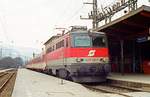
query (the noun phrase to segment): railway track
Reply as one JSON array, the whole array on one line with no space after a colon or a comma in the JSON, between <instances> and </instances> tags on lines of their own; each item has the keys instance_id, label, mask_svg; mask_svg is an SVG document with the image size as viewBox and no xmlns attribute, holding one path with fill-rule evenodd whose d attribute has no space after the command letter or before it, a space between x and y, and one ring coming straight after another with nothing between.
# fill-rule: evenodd
<instances>
[{"instance_id":1,"label":"railway track","mask_svg":"<svg viewBox=\"0 0 150 97\"><path fill-rule=\"evenodd\" d=\"M1 72L0 75L0 97L11 97L11 95L13 88L16 76L16 70L9 70L11 71Z\"/></svg>"},{"instance_id":2,"label":"railway track","mask_svg":"<svg viewBox=\"0 0 150 97\"><path fill-rule=\"evenodd\" d=\"M95 91L103 93L108 93L120 95L124 97L132 97L132 96L125 94L131 92L136 92L140 90L137 90L129 88L118 87L107 84L95 85L89 85L85 84L87 85L82 85L89 89L93 91Z\"/></svg>"}]
</instances>

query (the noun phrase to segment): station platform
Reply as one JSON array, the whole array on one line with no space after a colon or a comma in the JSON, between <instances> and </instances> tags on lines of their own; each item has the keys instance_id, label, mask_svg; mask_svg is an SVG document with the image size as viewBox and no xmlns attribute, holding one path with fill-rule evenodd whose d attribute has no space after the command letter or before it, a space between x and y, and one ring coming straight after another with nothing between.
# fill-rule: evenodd
<instances>
[{"instance_id":1,"label":"station platform","mask_svg":"<svg viewBox=\"0 0 150 97\"><path fill-rule=\"evenodd\" d=\"M61 84L61 79L48 75L44 74L29 70L25 69L19 69L18 71L16 80L14 88L12 95L12 97L106 97L101 94L97 92L93 92L80 84L72 82L65 80L63 80L63 84Z\"/></svg>"},{"instance_id":2,"label":"station platform","mask_svg":"<svg viewBox=\"0 0 150 97\"><path fill-rule=\"evenodd\" d=\"M12 97L125 97L117 94L102 93L97 91L93 91L87 88L80 84L72 82L65 80L63 80L63 84L61 84L61 79L48 75L33 71L26 69L18 69L17 76L13 92L12 93ZM133 97L149 97L150 93L148 92L132 92L130 93L124 93L127 94ZM110 75L109 77L111 77Z\"/></svg>"},{"instance_id":3,"label":"station platform","mask_svg":"<svg viewBox=\"0 0 150 97\"><path fill-rule=\"evenodd\" d=\"M120 73L110 73L108 77L107 76L108 82L109 82L113 85L125 87L128 87L133 89L135 89L133 88L138 89L142 91L146 91L150 92L150 75L140 74L123 74L123 75Z\"/></svg>"}]
</instances>

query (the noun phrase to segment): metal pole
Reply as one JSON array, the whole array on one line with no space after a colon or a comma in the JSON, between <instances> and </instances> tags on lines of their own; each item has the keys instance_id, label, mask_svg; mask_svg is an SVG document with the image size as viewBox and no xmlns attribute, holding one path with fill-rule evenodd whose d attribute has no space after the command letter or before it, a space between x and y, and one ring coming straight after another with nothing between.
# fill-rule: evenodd
<instances>
[{"instance_id":1,"label":"metal pole","mask_svg":"<svg viewBox=\"0 0 150 97\"><path fill-rule=\"evenodd\" d=\"M133 54L133 69L132 69L134 73L136 71L135 67L136 69L136 59L135 55L136 57L135 52L135 40L133 40L133 50L132 48Z\"/></svg>"},{"instance_id":2,"label":"metal pole","mask_svg":"<svg viewBox=\"0 0 150 97\"><path fill-rule=\"evenodd\" d=\"M123 76L124 74L124 47L123 49L124 44L124 40L120 40L121 52L121 72Z\"/></svg>"},{"instance_id":3,"label":"metal pole","mask_svg":"<svg viewBox=\"0 0 150 97\"><path fill-rule=\"evenodd\" d=\"M83 4L92 4L93 5L93 9L91 13L91 15L90 13L88 18L82 18L80 15L80 19L86 19L87 20L92 19L92 23L93 29L99 28L98 27L98 17L97 19L98 13L97 4L97 0L93 0L93 1L94 2L90 3L87 2Z\"/></svg>"},{"instance_id":4,"label":"metal pole","mask_svg":"<svg viewBox=\"0 0 150 97\"><path fill-rule=\"evenodd\" d=\"M142 58L142 53L141 48L141 44L139 42L139 54L140 66L141 64L140 69L141 74L143 71Z\"/></svg>"},{"instance_id":5,"label":"metal pole","mask_svg":"<svg viewBox=\"0 0 150 97\"><path fill-rule=\"evenodd\" d=\"M93 29L94 29L98 28L97 15L97 0L93 0Z\"/></svg>"},{"instance_id":6,"label":"metal pole","mask_svg":"<svg viewBox=\"0 0 150 97\"><path fill-rule=\"evenodd\" d=\"M61 79L61 85L63 85L64 84L63 79L62 77Z\"/></svg>"}]
</instances>

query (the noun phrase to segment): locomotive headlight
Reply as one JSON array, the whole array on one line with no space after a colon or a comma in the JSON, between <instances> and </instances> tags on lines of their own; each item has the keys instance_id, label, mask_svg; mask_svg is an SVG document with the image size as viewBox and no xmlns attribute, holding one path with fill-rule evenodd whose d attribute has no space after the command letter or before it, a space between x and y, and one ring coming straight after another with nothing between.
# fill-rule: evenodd
<instances>
[{"instance_id":1,"label":"locomotive headlight","mask_svg":"<svg viewBox=\"0 0 150 97\"><path fill-rule=\"evenodd\" d=\"M104 58L100 58L100 62L104 62Z\"/></svg>"},{"instance_id":2,"label":"locomotive headlight","mask_svg":"<svg viewBox=\"0 0 150 97\"><path fill-rule=\"evenodd\" d=\"M105 63L108 63L109 62L109 58L104 58Z\"/></svg>"},{"instance_id":3,"label":"locomotive headlight","mask_svg":"<svg viewBox=\"0 0 150 97\"><path fill-rule=\"evenodd\" d=\"M84 60L82 58L78 58L77 57L76 62L80 62Z\"/></svg>"},{"instance_id":4,"label":"locomotive headlight","mask_svg":"<svg viewBox=\"0 0 150 97\"><path fill-rule=\"evenodd\" d=\"M107 58L101 57L100 60L100 62L104 63L108 63L109 59Z\"/></svg>"}]
</instances>

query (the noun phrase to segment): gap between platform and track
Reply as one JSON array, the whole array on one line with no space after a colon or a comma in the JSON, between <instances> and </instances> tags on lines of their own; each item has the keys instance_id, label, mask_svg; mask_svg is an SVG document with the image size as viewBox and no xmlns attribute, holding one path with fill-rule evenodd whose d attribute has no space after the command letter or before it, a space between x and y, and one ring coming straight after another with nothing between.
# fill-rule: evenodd
<instances>
[{"instance_id":1,"label":"gap between platform and track","mask_svg":"<svg viewBox=\"0 0 150 97\"><path fill-rule=\"evenodd\" d=\"M93 91L101 92L104 93L108 93L120 95L126 97L132 97L129 95L124 93L134 92L138 92L141 90L137 90L130 88L125 88L121 87L113 86L107 83L103 83L97 84L98 83L94 84L83 84L83 86Z\"/></svg>"},{"instance_id":2,"label":"gap between platform and track","mask_svg":"<svg viewBox=\"0 0 150 97\"><path fill-rule=\"evenodd\" d=\"M108 82L109 83L114 86L118 87L127 88L128 90L128 88L133 90L137 90L145 92L150 92L150 84L141 83L137 82L126 81L120 80L113 80L109 79Z\"/></svg>"}]
</instances>

